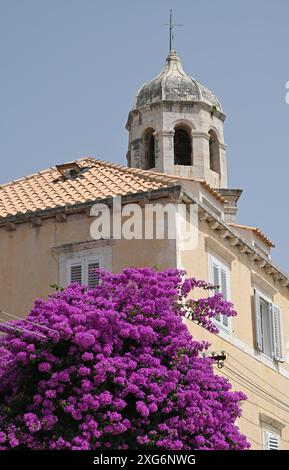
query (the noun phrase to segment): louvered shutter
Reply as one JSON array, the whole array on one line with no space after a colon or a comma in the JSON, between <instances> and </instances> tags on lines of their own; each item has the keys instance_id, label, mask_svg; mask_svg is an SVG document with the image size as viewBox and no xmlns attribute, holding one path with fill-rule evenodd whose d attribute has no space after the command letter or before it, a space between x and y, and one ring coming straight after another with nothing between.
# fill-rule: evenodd
<instances>
[{"instance_id":1,"label":"louvered shutter","mask_svg":"<svg viewBox=\"0 0 289 470\"><path fill-rule=\"evenodd\" d=\"M273 350L273 356L275 360L282 362L285 360L284 355L284 340L283 321L282 312L281 308L275 305L272 305L272 328Z\"/></svg>"},{"instance_id":2,"label":"louvered shutter","mask_svg":"<svg viewBox=\"0 0 289 470\"><path fill-rule=\"evenodd\" d=\"M266 450L279 450L280 446L280 440L279 436L268 431L264 431L264 446Z\"/></svg>"},{"instance_id":3,"label":"louvered shutter","mask_svg":"<svg viewBox=\"0 0 289 470\"><path fill-rule=\"evenodd\" d=\"M270 433L268 440L268 450L279 450L280 446L279 436Z\"/></svg>"},{"instance_id":4,"label":"louvered shutter","mask_svg":"<svg viewBox=\"0 0 289 470\"><path fill-rule=\"evenodd\" d=\"M213 282L217 292L221 291L220 290L220 277L219 266L215 263L213 261Z\"/></svg>"},{"instance_id":5,"label":"louvered shutter","mask_svg":"<svg viewBox=\"0 0 289 470\"><path fill-rule=\"evenodd\" d=\"M89 261L87 265L87 284L89 288L93 289L98 284L98 280L94 272L94 270L99 268L99 262L95 261Z\"/></svg>"},{"instance_id":6,"label":"louvered shutter","mask_svg":"<svg viewBox=\"0 0 289 470\"><path fill-rule=\"evenodd\" d=\"M229 296L229 285L228 272L224 266L220 263L212 258L211 264L212 276L212 280L215 287L215 292L219 292L222 293L225 300L228 300ZM226 330L229 330L230 322L229 317L220 314L215 317L215 321Z\"/></svg>"},{"instance_id":7,"label":"louvered shutter","mask_svg":"<svg viewBox=\"0 0 289 470\"><path fill-rule=\"evenodd\" d=\"M220 270L218 265L217 265L213 260L212 265L213 283L215 287L215 292L219 292L221 291L220 286ZM217 315L215 318L215 319L217 322L221 322L221 315Z\"/></svg>"},{"instance_id":8,"label":"louvered shutter","mask_svg":"<svg viewBox=\"0 0 289 470\"><path fill-rule=\"evenodd\" d=\"M254 294L255 314L255 318L256 338L256 345L258 350L262 351L263 349L263 339L262 330L261 315L261 311L260 296L256 289L254 289Z\"/></svg>"},{"instance_id":9,"label":"louvered shutter","mask_svg":"<svg viewBox=\"0 0 289 470\"><path fill-rule=\"evenodd\" d=\"M220 270L221 286L220 284L221 290L221 291L225 300L228 300L228 280L227 271L223 268L221 266ZM225 328L228 328L229 326L229 319L227 316L223 315L222 316L222 323Z\"/></svg>"},{"instance_id":10,"label":"louvered shutter","mask_svg":"<svg viewBox=\"0 0 289 470\"><path fill-rule=\"evenodd\" d=\"M80 284L82 284L82 265L80 264L75 264L70 266L70 283L77 282Z\"/></svg>"},{"instance_id":11,"label":"louvered shutter","mask_svg":"<svg viewBox=\"0 0 289 470\"><path fill-rule=\"evenodd\" d=\"M221 291L225 300L228 300L228 281L227 272L224 268L220 268L221 285L220 283L220 285Z\"/></svg>"}]
</instances>

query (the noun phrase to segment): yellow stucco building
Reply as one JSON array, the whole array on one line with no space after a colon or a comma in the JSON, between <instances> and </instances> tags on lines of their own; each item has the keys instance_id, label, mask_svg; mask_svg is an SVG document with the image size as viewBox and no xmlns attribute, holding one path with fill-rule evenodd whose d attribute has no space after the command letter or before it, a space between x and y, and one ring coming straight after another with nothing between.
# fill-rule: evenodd
<instances>
[{"instance_id":1,"label":"yellow stucco building","mask_svg":"<svg viewBox=\"0 0 289 470\"><path fill-rule=\"evenodd\" d=\"M219 334L211 334L187 318L186 323L193 336L211 341L210 354L224 351L226 359L223 367L215 371L229 378L235 389L244 391L248 398L243 407L243 415L239 421L240 430L248 437L253 449L289 449L289 277L271 259L272 242L257 228L237 224L237 203L242 191L228 187L226 151L223 128L225 116L219 101L211 91L185 73L175 51L170 51L164 68L158 76L139 90L126 126L129 132L128 168L89 157L52 168L0 186L0 299L1 321L10 321L10 315L25 316L36 298L46 296L54 290L50 286L54 284L64 286L75 280L93 286L95 281L89 269L98 266L117 272L126 266L142 266L175 267L186 270L189 275L212 282L219 287L225 298L232 301L238 313L235 318L218 317L216 321L220 330ZM120 196L121 207L126 208L123 220L128 220L134 204L140 207L143 222L147 221L146 206L159 203L159 208L169 205L175 209L171 217L165 214L164 230L174 228L174 237L156 237L156 230L151 237L145 237L144 228L138 236L108 236L97 239L91 232L96 213L91 209L97 202L109 207L112 216L115 198ZM180 207L192 208L193 217L189 223L180 211ZM184 237L189 225L190 237Z\"/></svg>"}]
</instances>

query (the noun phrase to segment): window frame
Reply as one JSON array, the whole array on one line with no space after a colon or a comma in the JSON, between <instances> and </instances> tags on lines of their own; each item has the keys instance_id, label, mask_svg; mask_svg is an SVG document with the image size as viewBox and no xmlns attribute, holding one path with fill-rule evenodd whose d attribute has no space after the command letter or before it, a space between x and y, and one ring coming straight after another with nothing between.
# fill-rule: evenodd
<instances>
[{"instance_id":1,"label":"window frame","mask_svg":"<svg viewBox=\"0 0 289 470\"><path fill-rule=\"evenodd\" d=\"M209 282L214 285L215 283L214 274L213 269L214 265L218 267L219 271L219 277L221 272L221 268L226 274L226 289L227 291L226 300L230 302L231 298L231 270L229 266L222 261L217 257L210 253L208 254L209 276ZM218 328L222 331L230 335L232 334L232 317L226 317L222 315L221 317L221 321L214 317L214 322ZM225 317L228 321L228 324L226 325L223 320Z\"/></svg>"},{"instance_id":2,"label":"window frame","mask_svg":"<svg viewBox=\"0 0 289 470\"><path fill-rule=\"evenodd\" d=\"M59 258L59 283L61 287L67 287L71 282L71 267L74 266L81 265L81 285L88 285L88 280L89 276L88 269L88 265L94 263L98 263L100 269L112 270L112 250L111 246L103 246L92 248L88 247L80 250L75 247L71 247L71 250L61 254Z\"/></svg>"},{"instance_id":3,"label":"window frame","mask_svg":"<svg viewBox=\"0 0 289 470\"><path fill-rule=\"evenodd\" d=\"M255 337L256 347L257 351L269 360L281 363L285 361L284 353L284 334L283 317L282 308L274 303L273 298L265 294L259 289L255 287L254 290L255 329ZM260 299L261 299L267 303L269 308L269 329L271 356L270 356L264 352L264 333L262 327L261 315L261 311L257 314L257 306L261 307L260 306ZM276 353L276 348L274 335L276 331L274 324L274 314L276 308L279 312L280 318L279 330L280 338L279 337L281 353L280 358ZM262 340L262 349L260 346L260 340Z\"/></svg>"},{"instance_id":4,"label":"window frame","mask_svg":"<svg viewBox=\"0 0 289 470\"><path fill-rule=\"evenodd\" d=\"M280 432L276 429L273 430L272 428L268 429L266 428L265 430L264 427L262 431L263 439L263 450L280 450L281 448L281 437ZM270 439L276 439L277 441L278 448L270 448Z\"/></svg>"},{"instance_id":5,"label":"window frame","mask_svg":"<svg viewBox=\"0 0 289 470\"><path fill-rule=\"evenodd\" d=\"M154 128L150 127L148 127L143 133L142 142L143 140L143 160L144 168L148 170L153 170L156 166L156 132Z\"/></svg>"},{"instance_id":6,"label":"window frame","mask_svg":"<svg viewBox=\"0 0 289 470\"><path fill-rule=\"evenodd\" d=\"M173 145L174 165L175 166L182 166L186 167L194 165L193 164L193 143L192 139L191 130L186 127L186 126L181 124L177 124L174 129ZM182 133L184 139L184 135L187 140L186 145L190 146L189 147L189 154L185 154L185 160L180 159L179 154L180 149L179 146L181 145L179 141L177 141L177 138L179 138L178 133ZM181 156L184 158L184 155Z\"/></svg>"},{"instance_id":7,"label":"window frame","mask_svg":"<svg viewBox=\"0 0 289 470\"><path fill-rule=\"evenodd\" d=\"M210 171L211 171L221 176L221 161L220 148L220 144L219 137L214 129L210 129L208 132L209 138L209 165Z\"/></svg>"},{"instance_id":8,"label":"window frame","mask_svg":"<svg viewBox=\"0 0 289 470\"><path fill-rule=\"evenodd\" d=\"M101 265L99 257L94 257L96 256L92 255L87 256L83 255L76 258L68 260L67 259L66 268L66 275L67 283L68 285L73 282L71 278L71 268L74 266L81 266L81 280L80 284L82 285L89 286L89 265L92 264L98 264L98 268L101 268Z\"/></svg>"}]
</instances>

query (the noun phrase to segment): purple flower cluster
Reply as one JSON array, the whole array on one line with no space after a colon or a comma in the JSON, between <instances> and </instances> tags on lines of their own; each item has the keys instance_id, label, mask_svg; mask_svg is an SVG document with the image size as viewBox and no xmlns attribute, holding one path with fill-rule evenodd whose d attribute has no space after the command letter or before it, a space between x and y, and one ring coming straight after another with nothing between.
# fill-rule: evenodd
<instances>
[{"instance_id":1,"label":"purple flower cluster","mask_svg":"<svg viewBox=\"0 0 289 470\"><path fill-rule=\"evenodd\" d=\"M26 413L25 415L24 413L23 419L25 424L31 433L34 433L40 430L41 428L41 423L35 414L31 413Z\"/></svg>"},{"instance_id":2,"label":"purple flower cluster","mask_svg":"<svg viewBox=\"0 0 289 470\"><path fill-rule=\"evenodd\" d=\"M213 317L219 314L235 315L232 305L225 301L219 293L196 301L192 299L192 290L197 287L213 291L213 287L201 281L184 278L184 273L176 270L159 271L144 269L125 269L119 274L98 271L99 283L94 289L88 289L75 283L45 300L38 299L27 319L35 324L18 321L14 324L27 330L20 333L2 326L0 330L7 334L0 336L0 450L15 448L38 449L64 449L79 450L104 448L121 449L245 449L250 446L235 424L236 418L240 416L240 402L246 398L242 393L230 391L231 386L226 379L214 374L211 359L202 357L200 353L208 345L195 340L189 333L182 317L187 316L211 331L215 331ZM39 325L48 327L43 338L43 329Z\"/></svg>"}]
</instances>

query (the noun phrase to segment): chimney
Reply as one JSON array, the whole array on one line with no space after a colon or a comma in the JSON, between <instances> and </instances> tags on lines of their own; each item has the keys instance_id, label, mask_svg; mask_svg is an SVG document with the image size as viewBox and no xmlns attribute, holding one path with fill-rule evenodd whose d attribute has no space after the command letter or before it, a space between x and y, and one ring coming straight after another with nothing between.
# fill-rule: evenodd
<instances>
[{"instance_id":1,"label":"chimney","mask_svg":"<svg viewBox=\"0 0 289 470\"><path fill-rule=\"evenodd\" d=\"M226 204L225 202L224 209L225 221L229 223L235 223L237 218L237 212L238 210L237 203L243 191L244 190L238 189L232 189L222 188L217 190L226 200Z\"/></svg>"}]
</instances>

